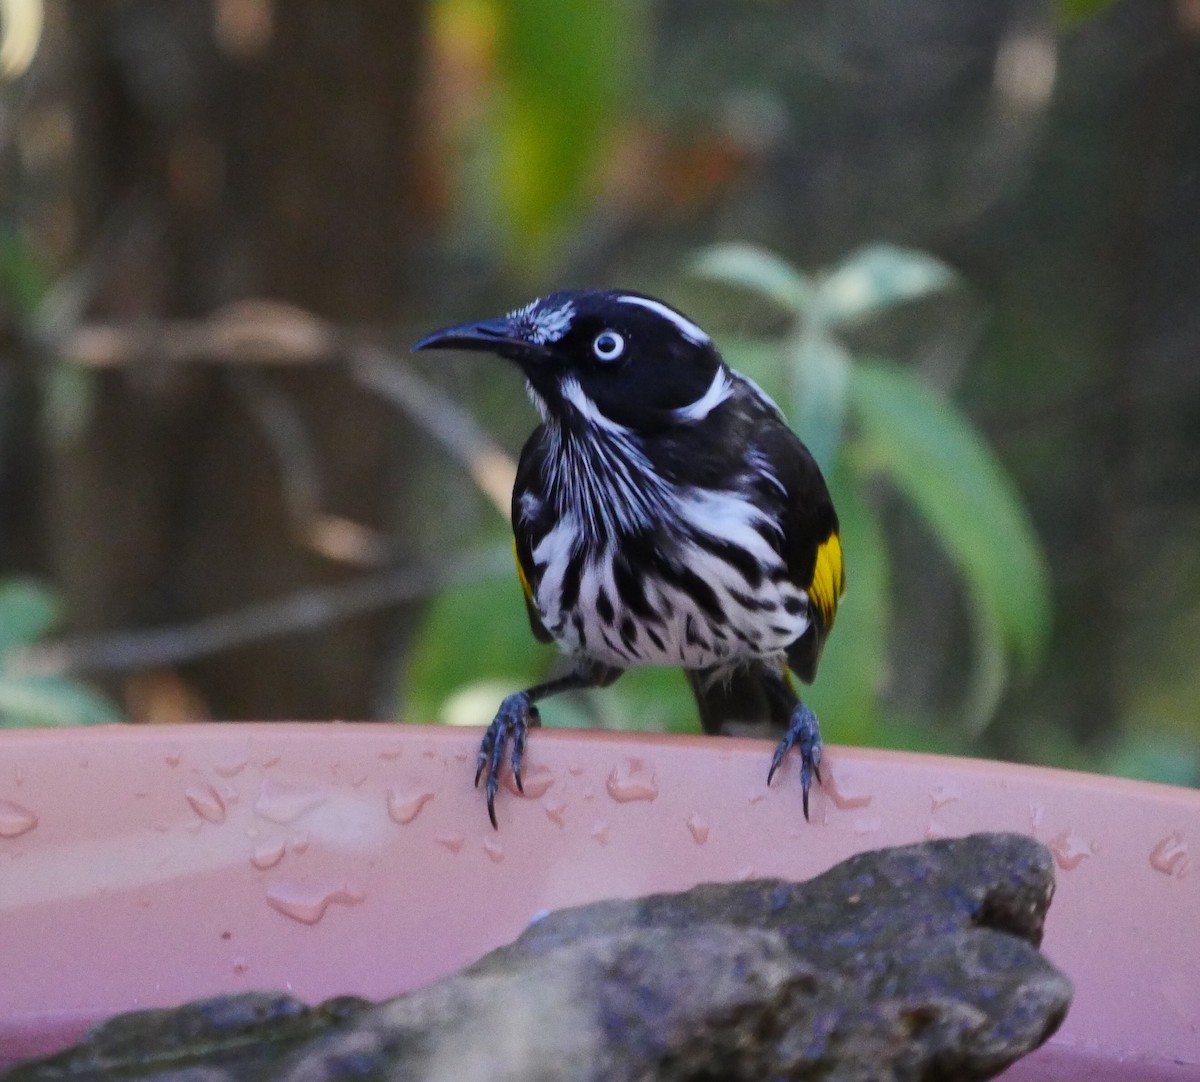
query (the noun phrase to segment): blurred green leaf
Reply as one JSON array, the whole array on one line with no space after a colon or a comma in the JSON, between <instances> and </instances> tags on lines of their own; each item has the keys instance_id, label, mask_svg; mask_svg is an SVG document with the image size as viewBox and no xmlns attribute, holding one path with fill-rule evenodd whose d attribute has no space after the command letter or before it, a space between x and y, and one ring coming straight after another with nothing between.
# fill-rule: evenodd
<instances>
[{"instance_id":1,"label":"blurred green leaf","mask_svg":"<svg viewBox=\"0 0 1200 1082\"><path fill-rule=\"evenodd\" d=\"M1170 734L1154 732L1147 733L1130 731L1120 744L1107 753L1103 767L1105 772L1121 776L1178 785L1200 786L1200 751L1194 742L1179 739Z\"/></svg>"},{"instance_id":2,"label":"blurred green leaf","mask_svg":"<svg viewBox=\"0 0 1200 1082\"><path fill-rule=\"evenodd\" d=\"M823 470L828 471L836 457L841 442L847 405L851 359L846 350L833 337L812 329L805 329L785 345L785 362L790 382L789 420Z\"/></svg>"},{"instance_id":3,"label":"blurred green leaf","mask_svg":"<svg viewBox=\"0 0 1200 1082\"><path fill-rule=\"evenodd\" d=\"M60 677L44 676L0 676L0 727L52 726L57 727L108 723L122 720L120 712L109 699L77 683Z\"/></svg>"},{"instance_id":4,"label":"blurred green leaf","mask_svg":"<svg viewBox=\"0 0 1200 1082\"><path fill-rule=\"evenodd\" d=\"M655 666L634 667L611 687L592 692L589 696L595 715L590 723L610 729L643 732L700 733L699 718L694 699L679 669Z\"/></svg>"},{"instance_id":5,"label":"blurred green leaf","mask_svg":"<svg viewBox=\"0 0 1200 1082\"><path fill-rule=\"evenodd\" d=\"M842 326L860 322L893 306L953 287L959 279L949 267L923 252L886 245L874 245L852 253L832 271L818 280L814 307L817 319L827 327Z\"/></svg>"},{"instance_id":6,"label":"blurred green leaf","mask_svg":"<svg viewBox=\"0 0 1200 1082\"><path fill-rule=\"evenodd\" d=\"M776 403L786 402L788 382L783 363L784 347L779 340L761 340L734 338L722 344L722 354L730 366L751 379Z\"/></svg>"},{"instance_id":7,"label":"blurred green leaf","mask_svg":"<svg viewBox=\"0 0 1200 1082\"><path fill-rule=\"evenodd\" d=\"M37 251L16 229L9 227L0 227L0 293L22 317L31 317L50 286L50 277Z\"/></svg>"},{"instance_id":8,"label":"blurred green leaf","mask_svg":"<svg viewBox=\"0 0 1200 1082\"><path fill-rule=\"evenodd\" d=\"M534 682L558 656L553 647L536 642L530 630L521 591L514 568L512 577L458 586L440 594L427 613L411 652L406 682L409 692L405 710L408 721L431 722L441 716L445 702L468 686L487 680L511 682L510 692Z\"/></svg>"},{"instance_id":9,"label":"blurred green leaf","mask_svg":"<svg viewBox=\"0 0 1200 1082\"><path fill-rule=\"evenodd\" d=\"M798 317L805 315L813 299L813 288L807 277L774 253L749 244L734 243L713 246L703 250L696 256L689 269L697 276L748 290L771 300L784 310Z\"/></svg>"},{"instance_id":10,"label":"blurred green leaf","mask_svg":"<svg viewBox=\"0 0 1200 1082\"><path fill-rule=\"evenodd\" d=\"M835 742L879 744L878 685L887 667L887 641L890 629L889 562L878 517L864 500L862 479L846 456L842 455L827 478L839 516L846 569L846 593L838 611L834 629L827 642L816 681L803 695L822 720L826 737Z\"/></svg>"},{"instance_id":11,"label":"blurred green leaf","mask_svg":"<svg viewBox=\"0 0 1200 1082\"><path fill-rule=\"evenodd\" d=\"M66 446L81 434L89 419L94 402L96 383L95 372L64 359L49 364L45 390L44 413L50 441L57 446Z\"/></svg>"},{"instance_id":12,"label":"blurred green leaf","mask_svg":"<svg viewBox=\"0 0 1200 1082\"><path fill-rule=\"evenodd\" d=\"M590 0L510 0L497 4L499 93L497 102L498 166L495 176L504 217L510 227L505 243L509 251L536 263L558 239L583 202L606 145L605 136L615 122L617 105L631 80L633 49L638 40L636 8L628 2L595 3Z\"/></svg>"},{"instance_id":13,"label":"blurred green leaf","mask_svg":"<svg viewBox=\"0 0 1200 1082\"><path fill-rule=\"evenodd\" d=\"M969 611L972 623L974 656L974 664L962 711L964 730L973 735L982 732L999 707L1008 678L1008 657L1006 652L1003 621L995 607L993 598L980 592L975 584L969 584Z\"/></svg>"},{"instance_id":14,"label":"blurred green leaf","mask_svg":"<svg viewBox=\"0 0 1200 1082\"><path fill-rule=\"evenodd\" d=\"M1057 5L1058 15L1060 23L1068 27L1074 26L1111 7L1114 0L1058 0Z\"/></svg>"},{"instance_id":15,"label":"blurred green leaf","mask_svg":"<svg viewBox=\"0 0 1200 1082\"><path fill-rule=\"evenodd\" d=\"M59 618L58 605L50 592L37 584L26 580L11 580L0 583L0 659L12 648L32 643L49 631Z\"/></svg>"},{"instance_id":16,"label":"blurred green leaf","mask_svg":"<svg viewBox=\"0 0 1200 1082\"><path fill-rule=\"evenodd\" d=\"M956 409L903 370L887 363L863 362L855 365L851 377L851 407L870 463L889 476L928 523L963 573L978 620L996 620L1004 640L1026 663L1036 658L1049 628L1049 578L1043 553L1013 486L985 444Z\"/></svg>"}]
</instances>

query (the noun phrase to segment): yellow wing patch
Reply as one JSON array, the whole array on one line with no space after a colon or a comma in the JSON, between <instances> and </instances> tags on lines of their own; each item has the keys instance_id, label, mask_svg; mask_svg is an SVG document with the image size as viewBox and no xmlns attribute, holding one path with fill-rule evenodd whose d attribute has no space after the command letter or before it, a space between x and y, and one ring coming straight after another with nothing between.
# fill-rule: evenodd
<instances>
[{"instance_id":1,"label":"yellow wing patch","mask_svg":"<svg viewBox=\"0 0 1200 1082\"><path fill-rule=\"evenodd\" d=\"M518 577L527 603L532 603L533 593L529 581L520 560L517 548L517 544L514 537L513 546L513 551Z\"/></svg>"},{"instance_id":2,"label":"yellow wing patch","mask_svg":"<svg viewBox=\"0 0 1200 1082\"><path fill-rule=\"evenodd\" d=\"M842 547L838 533L834 532L818 547L809 594L812 603L819 612L826 629L833 626L839 601L843 595L845 585Z\"/></svg>"}]
</instances>

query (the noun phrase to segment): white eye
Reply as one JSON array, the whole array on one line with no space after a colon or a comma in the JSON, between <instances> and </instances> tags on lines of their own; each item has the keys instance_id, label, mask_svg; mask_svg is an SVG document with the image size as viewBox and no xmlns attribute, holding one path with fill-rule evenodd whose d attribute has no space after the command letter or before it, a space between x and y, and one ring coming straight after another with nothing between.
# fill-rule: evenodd
<instances>
[{"instance_id":1,"label":"white eye","mask_svg":"<svg viewBox=\"0 0 1200 1082\"><path fill-rule=\"evenodd\" d=\"M622 336L613 330L605 330L594 339L592 346L593 352L597 359L604 362L610 362L615 360L623 354L625 347L625 342Z\"/></svg>"}]
</instances>

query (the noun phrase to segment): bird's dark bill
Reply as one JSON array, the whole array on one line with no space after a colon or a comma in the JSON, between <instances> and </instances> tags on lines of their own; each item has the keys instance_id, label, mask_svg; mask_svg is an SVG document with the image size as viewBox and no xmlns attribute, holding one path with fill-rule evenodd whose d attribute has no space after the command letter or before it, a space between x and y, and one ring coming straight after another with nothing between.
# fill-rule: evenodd
<instances>
[{"instance_id":1,"label":"bird's dark bill","mask_svg":"<svg viewBox=\"0 0 1200 1082\"><path fill-rule=\"evenodd\" d=\"M518 333L507 317L490 320L460 324L438 330L424 337L413 346L413 351L432 349L456 349L492 352L513 360L521 360L538 352L540 348Z\"/></svg>"}]
</instances>

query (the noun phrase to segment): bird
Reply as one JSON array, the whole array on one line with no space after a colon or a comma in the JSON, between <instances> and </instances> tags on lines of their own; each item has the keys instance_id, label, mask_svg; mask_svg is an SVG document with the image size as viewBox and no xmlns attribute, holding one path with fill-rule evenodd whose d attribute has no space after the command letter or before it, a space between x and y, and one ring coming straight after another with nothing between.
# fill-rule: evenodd
<instances>
[{"instance_id":1,"label":"bird","mask_svg":"<svg viewBox=\"0 0 1200 1082\"><path fill-rule=\"evenodd\" d=\"M811 684L844 593L845 571L838 518L822 470L776 404L753 380L728 366L711 338L697 323L662 300L633 290L579 289L554 292L499 317L445 327L418 340L412 350L463 350L488 352L517 366L539 419L519 458L510 507L516 568L533 636L556 646L571 662L565 674L508 695L486 730L477 755L475 785L484 777L488 818L498 828L494 800L507 753L518 792L529 730L541 724L538 703L561 692L609 686L632 666L669 666L683 669L695 695L703 731L717 734L736 722L764 723L782 734L768 769L768 785L790 749L799 750L803 813L807 821L813 777L819 782L823 742L818 719L797 692L793 677Z\"/></svg>"}]
</instances>

